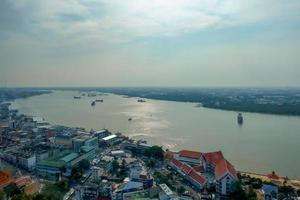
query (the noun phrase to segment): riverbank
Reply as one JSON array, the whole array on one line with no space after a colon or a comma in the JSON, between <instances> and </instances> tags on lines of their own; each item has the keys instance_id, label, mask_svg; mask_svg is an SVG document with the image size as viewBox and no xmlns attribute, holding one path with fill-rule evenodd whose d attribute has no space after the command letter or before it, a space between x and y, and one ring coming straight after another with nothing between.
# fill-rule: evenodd
<instances>
[{"instance_id":1,"label":"riverbank","mask_svg":"<svg viewBox=\"0 0 300 200\"><path fill-rule=\"evenodd\" d=\"M253 178L257 178L263 180L261 181L269 182L273 183L279 186L282 186L287 185L292 187L296 189L296 190L300 189L300 180L292 179L288 179L285 177L278 176L278 180L277 178L270 178L269 175L267 175L251 172L246 172L240 171L238 172L242 175L249 176Z\"/></svg>"},{"instance_id":2,"label":"riverbank","mask_svg":"<svg viewBox=\"0 0 300 200\"><path fill-rule=\"evenodd\" d=\"M195 87L187 88L182 87L174 88L164 88L152 87L140 88L134 87L132 88L81 88L81 91L95 91L111 93L119 95L125 95L131 97L138 97L159 100L163 100L181 102L201 103L203 107L231 111L256 113L267 114L271 114L291 116L300 116L300 88L199 88Z\"/></svg>"}]
</instances>

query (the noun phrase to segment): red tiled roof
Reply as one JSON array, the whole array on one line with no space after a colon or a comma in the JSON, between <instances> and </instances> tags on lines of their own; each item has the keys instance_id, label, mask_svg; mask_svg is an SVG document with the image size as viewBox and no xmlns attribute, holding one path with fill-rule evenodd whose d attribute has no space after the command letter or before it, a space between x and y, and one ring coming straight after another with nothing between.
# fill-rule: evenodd
<instances>
[{"instance_id":1,"label":"red tiled roof","mask_svg":"<svg viewBox=\"0 0 300 200\"><path fill-rule=\"evenodd\" d=\"M184 164L176 159L172 159L172 161L171 161L177 168L181 168L182 166Z\"/></svg>"},{"instance_id":2,"label":"red tiled roof","mask_svg":"<svg viewBox=\"0 0 300 200\"><path fill-rule=\"evenodd\" d=\"M201 155L202 155L201 152L192 151L186 150L182 150L180 151L179 152L180 156L185 157L196 159L200 159Z\"/></svg>"},{"instance_id":3,"label":"red tiled roof","mask_svg":"<svg viewBox=\"0 0 300 200\"><path fill-rule=\"evenodd\" d=\"M190 175L194 180L203 185L206 181L205 177L204 177L196 172L195 170L192 170L190 174Z\"/></svg>"},{"instance_id":4,"label":"red tiled roof","mask_svg":"<svg viewBox=\"0 0 300 200\"><path fill-rule=\"evenodd\" d=\"M164 156L166 157L164 158L169 158L169 159L173 158L174 155L173 152L167 149Z\"/></svg>"},{"instance_id":5,"label":"red tiled roof","mask_svg":"<svg viewBox=\"0 0 300 200\"><path fill-rule=\"evenodd\" d=\"M223 176L226 172L229 172L236 180L237 178L237 173L234 167L230 162L225 159L222 160L216 165L215 172L217 178L219 178Z\"/></svg>"},{"instance_id":6,"label":"red tiled roof","mask_svg":"<svg viewBox=\"0 0 300 200\"><path fill-rule=\"evenodd\" d=\"M206 162L207 162L216 166L218 163L219 162L225 159L224 158L224 157L221 151L216 151L218 152L213 152L205 153L204 155Z\"/></svg>"},{"instance_id":7,"label":"red tiled roof","mask_svg":"<svg viewBox=\"0 0 300 200\"><path fill-rule=\"evenodd\" d=\"M276 171L272 171L272 173L267 175L267 177L271 179L278 180L280 177L274 172Z\"/></svg>"},{"instance_id":8,"label":"red tiled roof","mask_svg":"<svg viewBox=\"0 0 300 200\"><path fill-rule=\"evenodd\" d=\"M200 165L196 166L194 166L193 169L198 172L200 172L204 171L204 166Z\"/></svg>"},{"instance_id":9,"label":"red tiled roof","mask_svg":"<svg viewBox=\"0 0 300 200\"><path fill-rule=\"evenodd\" d=\"M0 189L6 187L8 185L14 180L10 172L8 171L0 171Z\"/></svg>"},{"instance_id":10,"label":"red tiled roof","mask_svg":"<svg viewBox=\"0 0 300 200\"><path fill-rule=\"evenodd\" d=\"M111 200L111 198L107 197L98 197L98 199L96 200Z\"/></svg>"},{"instance_id":11,"label":"red tiled roof","mask_svg":"<svg viewBox=\"0 0 300 200\"><path fill-rule=\"evenodd\" d=\"M14 183L19 187L26 185L27 182L31 181L31 180L30 176L23 176L25 177L21 177L15 180Z\"/></svg>"},{"instance_id":12,"label":"red tiled roof","mask_svg":"<svg viewBox=\"0 0 300 200\"><path fill-rule=\"evenodd\" d=\"M184 173L188 175L192 170L192 167L184 163L181 168L181 169Z\"/></svg>"}]
</instances>

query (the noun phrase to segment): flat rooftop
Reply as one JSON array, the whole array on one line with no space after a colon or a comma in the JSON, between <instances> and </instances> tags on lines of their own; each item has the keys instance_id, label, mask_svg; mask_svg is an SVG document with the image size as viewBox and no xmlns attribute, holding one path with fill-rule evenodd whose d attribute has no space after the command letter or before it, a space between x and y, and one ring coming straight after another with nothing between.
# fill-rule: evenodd
<instances>
[{"instance_id":1,"label":"flat rooftop","mask_svg":"<svg viewBox=\"0 0 300 200\"><path fill-rule=\"evenodd\" d=\"M110 135L106 137L102 138L102 140L107 141L117 137L115 134L111 134L113 135Z\"/></svg>"}]
</instances>

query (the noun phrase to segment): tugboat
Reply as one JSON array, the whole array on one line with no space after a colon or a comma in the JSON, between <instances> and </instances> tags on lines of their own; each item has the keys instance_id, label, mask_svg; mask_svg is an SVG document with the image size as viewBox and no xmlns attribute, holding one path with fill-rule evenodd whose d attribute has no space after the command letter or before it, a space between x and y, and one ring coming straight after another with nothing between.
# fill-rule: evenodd
<instances>
[{"instance_id":1,"label":"tugboat","mask_svg":"<svg viewBox=\"0 0 300 200\"><path fill-rule=\"evenodd\" d=\"M243 117L241 113L239 113L237 117L237 121L239 125L242 125L244 120L243 121Z\"/></svg>"},{"instance_id":2,"label":"tugboat","mask_svg":"<svg viewBox=\"0 0 300 200\"><path fill-rule=\"evenodd\" d=\"M96 102L94 100L91 104L91 106L95 106Z\"/></svg>"}]
</instances>

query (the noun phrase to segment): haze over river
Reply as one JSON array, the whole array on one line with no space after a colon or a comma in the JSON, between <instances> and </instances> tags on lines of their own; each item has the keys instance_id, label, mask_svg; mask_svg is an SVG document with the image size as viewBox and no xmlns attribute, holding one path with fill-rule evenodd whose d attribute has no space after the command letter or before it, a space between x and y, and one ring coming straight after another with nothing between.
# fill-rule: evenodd
<instances>
[{"instance_id":1,"label":"haze over river","mask_svg":"<svg viewBox=\"0 0 300 200\"><path fill-rule=\"evenodd\" d=\"M241 127L236 123L237 112L225 111L196 107L194 103L188 103L154 100L147 99L145 103L136 102L138 98L126 98L122 96L111 94L94 97L89 97L85 96L80 99L74 99L73 96L81 94L74 91L54 91L53 93L36 96L25 99L19 99L12 103L12 107L19 109L20 113L42 117L50 123L78 127L83 127L90 131L91 127L95 130L106 128L113 132L120 132L135 139L141 138L145 139L151 144L157 144L173 150L186 149L201 151L213 151L222 150L226 158L234 164L238 170L262 173L268 173L274 170L282 176L286 176L300 179L300 117L295 117L248 113L243 113L244 119L244 123ZM103 103L97 101L96 106L92 107L91 102L96 99L104 99ZM132 117L132 121L127 120Z\"/></svg>"}]
</instances>

